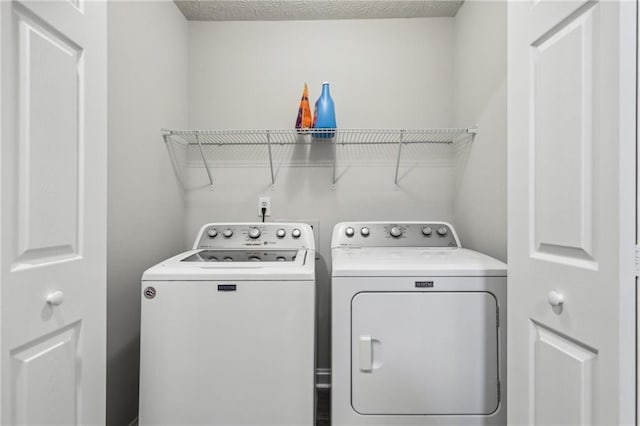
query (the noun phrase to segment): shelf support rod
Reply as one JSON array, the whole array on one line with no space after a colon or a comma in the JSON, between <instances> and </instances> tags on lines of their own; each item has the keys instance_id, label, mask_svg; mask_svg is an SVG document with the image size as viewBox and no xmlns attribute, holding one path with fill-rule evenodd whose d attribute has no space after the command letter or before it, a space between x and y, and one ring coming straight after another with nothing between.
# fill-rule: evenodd
<instances>
[{"instance_id":1,"label":"shelf support rod","mask_svg":"<svg viewBox=\"0 0 640 426\"><path fill-rule=\"evenodd\" d=\"M400 130L400 137L398 145L398 150L397 157L395 174L394 181L394 185L398 186L398 182L399 166L401 157L402 147L403 146L405 129L401 129L403 130Z\"/></svg>"},{"instance_id":2,"label":"shelf support rod","mask_svg":"<svg viewBox=\"0 0 640 426\"><path fill-rule=\"evenodd\" d=\"M266 133L268 149L270 167L271 179L271 184L273 190L275 187L275 179L273 165L272 154L271 141L270 134L270 130L267 130Z\"/></svg>"},{"instance_id":3,"label":"shelf support rod","mask_svg":"<svg viewBox=\"0 0 640 426\"><path fill-rule=\"evenodd\" d=\"M197 134L196 132L195 136L203 162L208 178L210 182L210 189L212 190L214 189L214 185L213 180L210 169L205 156L203 148L200 139L198 132Z\"/></svg>"},{"instance_id":4,"label":"shelf support rod","mask_svg":"<svg viewBox=\"0 0 640 426\"><path fill-rule=\"evenodd\" d=\"M180 183L183 189L186 190L185 180L183 174L183 170L181 170L180 166L177 161L176 156L172 143L170 139L170 133L164 132L163 130L163 137L170 159L174 172Z\"/></svg>"},{"instance_id":5,"label":"shelf support rod","mask_svg":"<svg viewBox=\"0 0 640 426\"><path fill-rule=\"evenodd\" d=\"M337 156L337 150L338 152L337 145L337 134L336 137L333 141L332 144L333 165L333 169L332 182L331 189L335 190L336 186L336 178Z\"/></svg>"}]
</instances>

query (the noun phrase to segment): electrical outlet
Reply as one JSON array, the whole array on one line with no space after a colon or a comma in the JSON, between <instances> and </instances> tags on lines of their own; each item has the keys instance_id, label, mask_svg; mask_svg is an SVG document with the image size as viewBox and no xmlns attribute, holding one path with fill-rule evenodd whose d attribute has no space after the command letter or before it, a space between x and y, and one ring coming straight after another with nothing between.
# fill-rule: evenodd
<instances>
[{"instance_id":1,"label":"electrical outlet","mask_svg":"<svg viewBox=\"0 0 640 426\"><path fill-rule=\"evenodd\" d=\"M271 201L270 197L259 197L258 204L258 217L262 217L262 209L266 207L265 217L270 217L271 215L271 207L270 203Z\"/></svg>"}]
</instances>

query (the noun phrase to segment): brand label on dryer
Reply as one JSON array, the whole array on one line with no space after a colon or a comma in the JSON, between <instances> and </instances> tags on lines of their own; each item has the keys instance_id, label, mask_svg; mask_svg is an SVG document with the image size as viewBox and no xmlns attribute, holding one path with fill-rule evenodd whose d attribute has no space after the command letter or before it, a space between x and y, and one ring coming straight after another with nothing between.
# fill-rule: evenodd
<instances>
[{"instance_id":1,"label":"brand label on dryer","mask_svg":"<svg viewBox=\"0 0 640 426\"><path fill-rule=\"evenodd\" d=\"M434 287L434 281L416 281L415 283L415 287L418 288L430 288Z\"/></svg>"}]
</instances>

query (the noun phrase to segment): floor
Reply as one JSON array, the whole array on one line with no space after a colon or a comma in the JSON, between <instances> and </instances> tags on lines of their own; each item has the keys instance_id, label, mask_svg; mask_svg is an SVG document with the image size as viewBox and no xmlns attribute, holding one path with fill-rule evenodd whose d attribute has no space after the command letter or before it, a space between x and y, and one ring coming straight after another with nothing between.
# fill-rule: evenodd
<instances>
[{"instance_id":1,"label":"floor","mask_svg":"<svg viewBox=\"0 0 640 426\"><path fill-rule=\"evenodd\" d=\"M316 426L330 426L330 392L327 390L320 390L317 394L317 405Z\"/></svg>"}]
</instances>

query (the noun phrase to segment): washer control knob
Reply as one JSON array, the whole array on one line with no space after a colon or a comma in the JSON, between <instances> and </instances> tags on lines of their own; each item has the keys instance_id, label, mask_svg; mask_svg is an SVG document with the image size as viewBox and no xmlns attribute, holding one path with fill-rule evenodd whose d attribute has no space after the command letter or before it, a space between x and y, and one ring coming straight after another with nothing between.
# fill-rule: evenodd
<instances>
[{"instance_id":1,"label":"washer control knob","mask_svg":"<svg viewBox=\"0 0 640 426\"><path fill-rule=\"evenodd\" d=\"M229 228L228 228L223 231L223 235L225 238L229 238L233 235L233 231Z\"/></svg>"},{"instance_id":2,"label":"washer control knob","mask_svg":"<svg viewBox=\"0 0 640 426\"><path fill-rule=\"evenodd\" d=\"M299 238L301 236L301 232L300 229L296 228L294 228L291 233L292 237L295 238Z\"/></svg>"},{"instance_id":3,"label":"washer control knob","mask_svg":"<svg viewBox=\"0 0 640 426\"><path fill-rule=\"evenodd\" d=\"M213 228L212 228L208 230L207 233L210 238L215 238L218 234L218 233L217 229Z\"/></svg>"},{"instance_id":4,"label":"washer control knob","mask_svg":"<svg viewBox=\"0 0 640 426\"><path fill-rule=\"evenodd\" d=\"M447 233L447 228L443 226L437 229L437 232L439 236L445 236Z\"/></svg>"},{"instance_id":5,"label":"washer control knob","mask_svg":"<svg viewBox=\"0 0 640 426\"><path fill-rule=\"evenodd\" d=\"M347 227L345 230L345 235L348 237L353 237L355 233L354 228L350 227Z\"/></svg>"},{"instance_id":6,"label":"washer control knob","mask_svg":"<svg viewBox=\"0 0 640 426\"><path fill-rule=\"evenodd\" d=\"M277 230L276 234L278 238L282 238L286 236L286 232L285 229L281 228Z\"/></svg>"},{"instance_id":7,"label":"washer control knob","mask_svg":"<svg viewBox=\"0 0 640 426\"><path fill-rule=\"evenodd\" d=\"M368 227L365 227L361 228L360 232L362 236L366 237L370 235L370 231Z\"/></svg>"},{"instance_id":8,"label":"washer control knob","mask_svg":"<svg viewBox=\"0 0 640 426\"><path fill-rule=\"evenodd\" d=\"M256 227L252 227L254 228L250 228L248 234L250 238L255 239L259 237L260 237L261 233L260 229Z\"/></svg>"},{"instance_id":9,"label":"washer control knob","mask_svg":"<svg viewBox=\"0 0 640 426\"><path fill-rule=\"evenodd\" d=\"M430 236L432 234L432 230L431 227L427 226L425 227L423 227L421 231L424 236Z\"/></svg>"},{"instance_id":10,"label":"washer control knob","mask_svg":"<svg viewBox=\"0 0 640 426\"><path fill-rule=\"evenodd\" d=\"M390 230L390 235L396 238L402 236L403 232L401 228L397 226L393 226Z\"/></svg>"}]
</instances>

